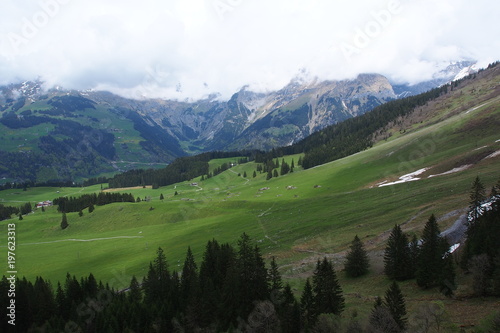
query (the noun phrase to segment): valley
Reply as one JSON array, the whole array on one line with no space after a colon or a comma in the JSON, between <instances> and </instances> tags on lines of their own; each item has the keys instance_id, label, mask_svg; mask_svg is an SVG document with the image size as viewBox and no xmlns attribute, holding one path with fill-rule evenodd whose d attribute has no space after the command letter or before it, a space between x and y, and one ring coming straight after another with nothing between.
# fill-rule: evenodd
<instances>
[{"instance_id":1,"label":"valley","mask_svg":"<svg viewBox=\"0 0 500 333\"><path fill-rule=\"evenodd\" d=\"M237 247L244 232L258 246L267 265L275 257L281 276L298 300L302 295L307 279L312 277L318 261L327 258L337 272L346 306L342 321L346 322L356 314L364 324L370 315L375 298L384 294L391 282L384 273L384 251L394 225L399 225L407 236L421 238L427 220L434 213L441 231L453 230L469 208L471 185L478 176L488 192L499 181L500 137L498 131L500 120L500 67L496 66L449 86L445 93L386 124L371 135L372 147L333 161L305 168L299 164L310 152L271 157L275 173L261 171L264 163L244 160L241 156L213 158L208 163L208 173L165 186L145 185L109 188L107 183L87 186L65 187L26 187L0 191L0 205L18 206L29 201L33 206L38 202L101 193L130 193L136 202L116 202L65 214L69 227L61 228L61 213L53 206L35 209L20 220L12 219L0 221L1 234L6 234L15 223L17 275L33 282L40 276L54 285L67 279L68 273L77 277L93 276L115 290L128 290L133 276L142 284L149 273L148 266L160 247L171 271L182 272L187 247L191 250L195 262L201 264L207 242L214 240ZM399 282L412 321L413 315L429 304L440 304L447 314L444 324L447 331L472 330L476 327L488 327L490 318L500 310L498 298L491 296L473 297L472 276L460 268L460 258L464 238L453 255L456 277L454 295L448 298L436 288L421 289L413 279ZM358 278L348 277L344 271L346 256L355 236L359 237L367 250L370 266L368 274ZM294 165L293 172L279 174L279 166L284 164Z\"/></svg>"}]
</instances>

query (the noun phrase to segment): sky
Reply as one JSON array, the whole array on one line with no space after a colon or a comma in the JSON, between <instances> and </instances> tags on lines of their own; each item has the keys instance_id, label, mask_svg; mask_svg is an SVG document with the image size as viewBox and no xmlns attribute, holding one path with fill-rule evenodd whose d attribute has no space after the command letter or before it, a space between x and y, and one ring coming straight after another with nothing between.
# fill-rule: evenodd
<instances>
[{"instance_id":1,"label":"sky","mask_svg":"<svg viewBox=\"0 0 500 333\"><path fill-rule=\"evenodd\" d=\"M243 87L260 92L278 90L295 78L330 80L350 79L361 73L381 73L396 83L414 84L431 78L436 71L454 61L463 60L477 60L480 67L500 59L500 29L498 25L500 2L493 0L215 0L1 0L0 21L0 85L40 78L47 87L60 86L69 89L86 89L107 90L129 98L201 99L218 92L220 99L227 99Z\"/></svg>"}]
</instances>

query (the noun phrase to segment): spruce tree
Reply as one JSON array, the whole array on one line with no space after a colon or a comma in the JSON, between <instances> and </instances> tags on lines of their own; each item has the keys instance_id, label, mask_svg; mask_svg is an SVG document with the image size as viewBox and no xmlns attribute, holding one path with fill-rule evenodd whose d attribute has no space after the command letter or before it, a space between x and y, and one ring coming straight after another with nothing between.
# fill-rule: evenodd
<instances>
[{"instance_id":1,"label":"spruce tree","mask_svg":"<svg viewBox=\"0 0 500 333\"><path fill-rule=\"evenodd\" d=\"M161 200L164 200L164 196L161 192L160 197L159 199Z\"/></svg>"},{"instance_id":2,"label":"spruce tree","mask_svg":"<svg viewBox=\"0 0 500 333\"><path fill-rule=\"evenodd\" d=\"M333 265L324 257L323 261L318 260L313 277L313 289L315 300L315 304L316 314L318 315L322 313L331 313L339 316L344 309L345 305L341 287L340 287Z\"/></svg>"},{"instance_id":3,"label":"spruce tree","mask_svg":"<svg viewBox=\"0 0 500 333\"><path fill-rule=\"evenodd\" d=\"M182 304L184 308L189 304L194 305L195 302L199 295L199 282L196 264L190 246L188 248L182 272L180 286L180 293Z\"/></svg>"},{"instance_id":4,"label":"spruce tree","mask_svg":"<svg viewBox=\"0 0 500 333\"><path fill-rule=\"evenodd\" d=\"M346 257L345 270L348 276L353 277L358 277L364 275L368 272L369 266L369 261L366 250L364 248L363 244L357 234L351 244L350 250Z\"/></svg>"},{"instance_id":5,"label":"spruce tree","mask_svg":"<svg viewBox=\"0 0 500 333\"><path fill-rule=\"evenodd\" d=\"M407 236L403 232L400 226L396 224L389 237L384 254L384 269L385 273L390 279L394 279L399 281L407 279L411 277L411 264L410 253Z\"/></svg>"},{"instance_id":6,"label":"spruce tree","mask_svg":"<svg viewBox=\"0 0 500 333\"><path fill-rule=\"evenodd\" d=\"M406 330L407 322L406 313L407 315L405 301L401 291L396 281L394 281L386 292L385 297L385 305L388 309L397 325L398 325L401 331Z\"/></svg>"},{"instance_id":7,"label":"spruce tree","mask_svg":"<svg viewBox=\"0 0 500 333\"><path fill-rule=\"evenodd\" d=\"M88 208L88 212L91 213L95 210L95 208L93 204L91 202Z\"/></svg>"},{"instance_id":8,"label":"spruce tree","mask_svg":"<svg viewBox=\"0 0 500 333\"><path fill-rule=\"evenodd\" d=\"M62 215L61 228L62 229L64 230L65 229L69 226L67 219L66 213L63 213Z\"/></svg>"},{"instance_id":9,"label":"spruce tree","mask_svg":"<svg viewBox=\"0 0 500 333\"><path fill-rule=\"evenodd\" d=\"M473 182L469 197L470 197L470 206L469 206L473 221L471 223L475 223L479 216L479 206L480 208L482 202L485 200L486 196L485 188L480 179L478 175Z\"/></svg>"},{"instance_id":10,"label":"spruce tree","mask_svg":"<svg viewBox=\"0 0 500 333\"><path fill-rule=\"evenodd\" d=\"M273 256L271 261L270 268L268 271L268 277L269 287L271 298L274 304L275 303L280 301L281 299L283 287L283 283L281 278L281 274L279 272L278 267L275 260L275 257Z\"/></svg>"},{"instance_id":11,"label":"spruce tree","mask_svg":"<svg viewBox=\"0 0 500 333\"><path fill-rule=\"evenodd\" d=\"M301 314L303 326L307 329L313 326L315 322L316 316L315 299L313 294L313 290L309 278L307 278L302 295L300 301Z\"/></svg>"},{"instance_id":12,"label":"spruce tree","mask_svg":"<svg viewBox=\"0 0 500 333\"><path fill-rule=\"evenodd\" d=\"M432 214L429 219L424 228L421 245L419 251L418 267L416 273L417 284L422 287L427 288L440 284L443 276L442 271L443 270L444 258L449 249L447 242L440 236L440 231L434 214Z\"/></svg>"},{"instance_id":13,"label":"spruce tree","mask_svg":"<svg viewBox=\"0 0 500 333\"><path fill-rule=\"evenodd\" d=\"M140 285L137 279L134 274L131 280L130 287L129 285L130 290L128 294L128 298L132 304L138 304L141 302L142 298L142 294Z\"/></svg>"}]
</instances>

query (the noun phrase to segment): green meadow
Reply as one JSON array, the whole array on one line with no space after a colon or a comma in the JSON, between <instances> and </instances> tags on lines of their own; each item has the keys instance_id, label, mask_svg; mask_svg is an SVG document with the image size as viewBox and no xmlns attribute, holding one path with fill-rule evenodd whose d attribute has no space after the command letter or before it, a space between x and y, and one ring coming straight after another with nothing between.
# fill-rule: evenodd
<instances>
[{"instance_id":1,"label":"green meadow","mask_svg":"<svg viewBox=\"0 0 500 333\"><path fill-rule=\"evenodd\" d=\"M500 134L492 118L499 119L500 108L489 105L467 113L463 112L438 123L384 141L365 151L312 169L302 170L297 164L300 155L280 157L291 163L293 158L296 167L293 173L267 180L264 172L252 177L257 165L253 162L237 165L215 177L203 180L199 178L157 189L145 188L117 189L143 199L139 203L117 203L98 207L90 214L86 209L81 217L76 213L68 213L69 228L60 229L61 216L55 206L26 215L22 221L15 219L0 222L1 235L6 235L8 223L16 223L16 263L18 274L32 280L38 275L55 282L64 280L67 273L78 276L85 276L92 272L96 278L118 289L128 286L132 275L143 278L158 247L164 248L171 270L181 270L187 248L191 247L196 259L200 261L207 241L213 238L236 245L238 237L245 231L258 244L266 258L276 256L283 276L299 293L306 277L312 274L316 260L326 255L333 260L346 295L346 302L366 313L373 303L373 297L383 294L389 283L383 274L382 252L389 233L395 224L402 224L406 233L420 235L427 219L433 213L439 218L453 211L468 207L468 193L474 177L479 176L488 190L500 179L499 157L485 158L488 154L500 150ZM26 191L8 190L0 192L0 203L10 205L54 199L59 196L76 196L101 190L101 185L84 188L31 188ZM360 236L371 255L372 267L369 276L357 280L347 279L341 273L344 255L355 235ZM410 309L425 299L441 299L439 294L418 289L413 282L403 283L403 291L410 296ZM397 181L401 176L423 168L429 168L417 180L379 188L380 183ZM438 220L442 231L450 226L459 215ZM462 171L428 178L466 164L473 166ZM210 163L211 170L224 162L237 162L235 158L215 160ZM485 306L500 307L495 301L485 300ZM5 253L7 236L0 243ZM460 314L453 313L459 320Z\"/></svg>"}]
</instances>

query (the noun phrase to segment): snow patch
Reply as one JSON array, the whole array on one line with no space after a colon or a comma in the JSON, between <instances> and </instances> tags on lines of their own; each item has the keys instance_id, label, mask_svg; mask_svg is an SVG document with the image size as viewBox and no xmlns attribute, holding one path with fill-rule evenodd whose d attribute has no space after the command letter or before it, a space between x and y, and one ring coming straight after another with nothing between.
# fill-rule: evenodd
<instances>
[{"instance_id":1,"label":"snow patch","mask_svg":"<svg viewBox=\"0 0 500 333\"><path fill-rule=\"evenodd\" d=\"M495 151L495 152L491 154L486 157L485 158L485 159L492 158L493 158L500 155L500 150L499 150Z\"/></svg>"},{"instance_id":2,"label":"snow patch","mask_svg":"<svg viewBox=\"0 0 500 333\"><path fill-rule=\"evenodd\" d=\"M453 253L460 245L460 243L459 243L452 245L449 249L449 253Z\"/></svg>"},{"instance_id":3,"label":"snow patch","mask_svg":"<svg viewBox=\"0 0 500 333\"><path fill-rule=\"evenodd\" d=\"M378 187L388 186L413 181L419 180L422 178L415 177L419 175L420 175L429 169L427 168L423 168L414 172L401 176L398 181L387 183L387 181L378 184L377 183Z\"/></svg>"},{"instance_id":4,"label":"snow patch","mask_svg":"<svg viewBox=\"0 0 500 333\"><path fill-rule=\"evenodd\" d=\"M488 145L484 146L474 149L473 151L475 151L485 148L489 147L487 146Z\"/></svg>"},{"instance_id":5,"label":"snow patch","mask_svg":"<svg viewBox=\"0 0 500 333\"><path fill-rule=\"evenodd\" d=\"M459 167L457 167L442 173L428 176L428 178L430 178L438 176L446 175L454 173L463 171L473 166L471 165L473 164L466 164L468 165L463 165Z\"/></svg>"}]
</instances>

